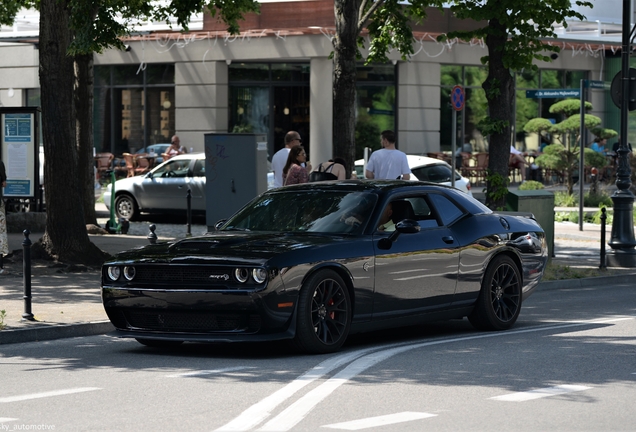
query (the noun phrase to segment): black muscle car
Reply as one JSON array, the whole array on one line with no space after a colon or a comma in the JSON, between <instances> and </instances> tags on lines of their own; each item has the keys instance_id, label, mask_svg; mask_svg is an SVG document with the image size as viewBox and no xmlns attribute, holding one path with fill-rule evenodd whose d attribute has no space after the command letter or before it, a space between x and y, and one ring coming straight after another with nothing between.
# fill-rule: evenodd
<instances>
[{"instance_id":1,"label":"black muscle car","mask_svg":"<svg viewBox=\"0 0 636 432\"><path fill-rule=\"evenodd\" d=\"M350 180L297 185L266 191L229 218L217 224L217 230L206 235L147 246L121 253L102 266L102 294L104 307L119 336L136 338L142 345L163 346L189 341L206 342L256 341L290 339L305 352L320 353L338 351L350 333L417 324L426 321L467 317L478 330L506 330L516 322L523 300L529 296L542 277L548 259L545 233L534 218L494 213L478 201L453 188L423 182Z\"/></svg>"}]
</instances>

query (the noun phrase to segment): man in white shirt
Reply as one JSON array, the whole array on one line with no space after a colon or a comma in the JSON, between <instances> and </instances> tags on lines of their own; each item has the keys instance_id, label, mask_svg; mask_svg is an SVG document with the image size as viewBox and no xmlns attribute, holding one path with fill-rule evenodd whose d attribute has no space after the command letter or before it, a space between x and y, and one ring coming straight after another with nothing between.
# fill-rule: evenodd
<instances>
[{"instance_id":1,"label":"man in white shirt","mask_svg":"<svg viewBox=\"0 0 636 432\"><path fill-rule=\"evenodd\" d=\"M271 166L274 173L274 187L278 188L283 186L283 170L286 164L290 150L292 146L302 144L302 141L298 132L294 131L289 131L284 138L285 147L281 149L272 157Z\"/></svg>"},{"instance_id":2,"label":"man in white shirt","mask_svg":"<svg viewBox=\"0 0 636 432\"><path fill-rule=\"evenodd\" d=\"M408 161L405 153L395 148L395 136L394 131L386 130L381 133L381 141L382 149L373 152L366 166L365 177L369 179L396 179L401 178L405 180L409 180L411 171L408 165Z\"/></svg>"}]
</instances>

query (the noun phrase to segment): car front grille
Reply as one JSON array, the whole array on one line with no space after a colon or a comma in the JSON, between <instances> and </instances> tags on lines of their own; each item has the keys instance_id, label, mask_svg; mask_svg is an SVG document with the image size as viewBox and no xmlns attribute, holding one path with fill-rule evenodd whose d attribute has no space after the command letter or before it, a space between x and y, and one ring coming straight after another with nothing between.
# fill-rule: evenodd
<instances>
[{"instance_id":1,"label":"car front grille","mask_svg":"<svg viewBox=\"0 0 636 432\"><path fill-rule=\"evenodd\" d=\"M227 275L228 280L231 278L233 268L210 266L168 266L162 265L160 266L135 266L136 272L135 281L144 283L167 282L202 282L216 284L220 284L228 282L223 276ZM211 275L219 275L219 279L211 278Z\"/></svg>"},{"instance_id":2,"label":"car front grille","mask_svg":"<svg viewBox=\"0 0 636 432\"><path fill-rule=\"evenodd\" d=\"M109 317L117 328L156 331L207 333L214 332L234 332L255 333L260 329L261 325L260 315L246 314L219 314L203 312L150 311L144 310L115 310L108 312Z\"/></svg>"}]
</instances>

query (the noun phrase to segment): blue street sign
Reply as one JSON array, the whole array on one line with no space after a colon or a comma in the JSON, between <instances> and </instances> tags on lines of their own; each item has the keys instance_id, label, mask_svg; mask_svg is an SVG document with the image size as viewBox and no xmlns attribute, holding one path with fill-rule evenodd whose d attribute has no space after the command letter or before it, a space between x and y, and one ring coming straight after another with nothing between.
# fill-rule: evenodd
<instances>
[{"instance_id":1,"label":"blue street sign","mask_svg":"<svg viewBox=\"0 0 636 432\"><path fill-rule=\"evenodd\" d=\"M463 110L465 99L464 91L463 87L457 85L452 88L451 94L451 100L454 111L459 111Z\"/></svg>"},{"instance_id":2,"label":"blue street sign","mask_svg":"<svg viewBox=\"0 0 636 432\"><path fill-rule=\"evenodd\" d=\"M580 98L580 89L543 89L541 90L526 90L526 98Z\"/></svg>"}]
</instances>

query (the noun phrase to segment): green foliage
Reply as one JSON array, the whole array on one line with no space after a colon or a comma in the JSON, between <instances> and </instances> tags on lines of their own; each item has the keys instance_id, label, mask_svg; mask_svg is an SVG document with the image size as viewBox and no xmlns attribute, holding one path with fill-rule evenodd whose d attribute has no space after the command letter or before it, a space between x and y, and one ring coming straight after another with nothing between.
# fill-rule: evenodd
<instances>
[{"instance_id":1,"label":"green foliage","mask_svg":"<svg viewBox=\"0 0 636 432\"><path fill-rule=\"evenodd\" d=\"M603 192L591 193L589 192L584 194L584 207L612 207L613 203L609 195Z\"/></svg>"},{"instance_id":2,"label":"green foliage","mask_svg":"<svg viewBox=\"0 0 636 432\"><path fill-rule=\"evenodd\" d=\"M243 14L247 12L256 12L260 10L259 3L254 0L214 0L210 1L194 0L181 0L173 2L158 2L150 0L97 0L93 1L77 0L68 0L68 9L74 37L69 48L69 55L99 53L108 48L124 48L121 37L129 35L134 27L134 23L139 20L150 20L170 24L169 17L176 17L178 24L187 30L192 14L202 12L206 7L213 16L217 15L228 26L228 32L235 34L239 32L239 21L243 19ZM39 0L3 0L0 9L0 24L11 25L21 7L39 9Z\"/></svg>"},{"instance_id":3,"label":"green foliage","mask_svg":"<svg viewBox=\"0 0 636 432\"><path fill-rule=\"evenodd\" d=\"M605 155L601 153L595 151L587 147L584 151L584 163L586 167L594 167L599 169L605 167L608 163Z\"/></svg>"},{"instance_id":4,"label":"green foliage","mask_svg":"<svg viewBox=\"0 0 636 432\"><path fill-rule=\"evenodd\" d=\"M575 114L580 114L580 107L581 103L579 99L566 99L555 103L549 107L549 111L550 113L563 115L565 117L569 117ZM590 111L593 107L590 102L585 101L584 107L586 111Z\"/></svg>"},{"instance_id":5,"label":"green foliage","mask_svg":"<svg viewBox=\"0 0 636 432\"><path fill-rule=\"evenodd\" d=\"M555 207L575 207L578 201L576 196L572 194L568 194L567 192L563 191L557 191L554 193L555 203Z\"/></svg>"},{"instance_id":6,"label":"green foliage","mask_svg":"<svg viewBox=\"0 0 636 432\"><path fill-rule=\"evenodd\" d=\"M484 117L477 125L478 130L485 136L503 133L509 124L509 120L497 120L490 117Z\"/></svg>"},{"instance_id":7,"label":"green foliage","mask_svg":"<svg viewBox=\"0 0 636 432\"><path fill-rule=\"evenodd\" d=\"M564 1L526 0L522 2L515 0L455 0L450 7L452 14L459 19L470 19L488 24L480 28L469 30L451 32L446 36L451 39L456 37L463 40L482 39L486 40L489 35L500 37L503 28L508 38L504 46L494 47L489 47L489 55L484 58L487 63L490 59L491 49L497 49L502 52L504 67L510 70L537 69L534 60L551 61L545 52L559 52L560 48L555 45L544 44L543 40L557 37L555 30L555 25L560 24L567 26L567 21L573 18L582 20L586 17L572 9L572 5L593 7L590 2L577 0L573 2ZM445 40L443 35L439 40Z\"/></svg>"},{"instance_id":8,"label":"green foliage","mask_svg":"<svg viewBox=\"0 0 636 432\"><path fill-rule=\"evenodd\" d=\"M349 0L335 0L336 22L348 21L357 27L358 34L365 25L369 32L370 42L368 50L367 64L373 62L389 62L387 54L394 49L400 52L402 60L407 60L409 56L413 54L413 43L412 22L420 23L426 16L426 9L430 6L441 8L443 3L441 0L414 0L408 3L404 3L398 0L381 0L360 2L360 10L356 11L356 16L344 17L344 11L351 10L342 4ZM358 48L364 47L364 39L360 38L357 40ZM356 55L361 55L358 50Z\"/></svg>"},{"instance_id":9,"label":"green foliage","mask_svg":"<svg viewBox=\"0 0 636 432\"><path fill-rule=\"evenodd\" d=\"M592 217L592 223L597 224L601 224L602 210L602 206ZM613 213L612 211L608 211L607 207L606 209L606 222L605 220L606 225L611 225L613 222ZM634 217L636 221L636 214Z\"/></svg>"},{"instance_id":10,"label":"green foliage","mask_svg":"<svg viewBox=\"0 0 636 432\"><path fill-rule=\"evenodd\" d=\"M551 132L561 134L574 134L578 137L580 130L580 114L574 114L569 117L565 120L559 123L555 124L551 130ZM599 117L589 114L585 114L584 119L584 125L587 129L591 129L596 127L600 125L602 121Z\"/></svg>"},{"instance_id":11,"label":"green foliage","mask_svg":"<svg viewBox=\"0 0 636 432\"><path fill-rule=\"evenodd\" d=\"M518 189L521 190L539 190L544 189L544 185L538 181L530 180L521 184Z\"/></svg>"},{"instance_id":12,"label":"green foliage","mask_svg":"<svg viewBox=\"0 0 636 432\"><path fill-rule=\"evenodd\" d=\"M492 210L503 210L503 205L509 189L507 188L509 179L487 168L486 173L486 182L487 186L484 190L487 199L487 203L498 203L497 207Z\"/></svg>"},{"instance_id":13,"label":"green foliage","mask_svg":"<svg viewBox=\"0 0 636 432\"><path fill-rule=\"evenodd\" d=\"M232 133L252 133L253 131L253 126L250 124L237 124L232 128Z\"/></svg>"},{"instance_id":14,"label":"green foliage","mask_svg":"<svg viewBox=\"0 0 636 432\"><path fill-rule=\"evenodd\" d=\"M608 129L600 127L592 128L591 132L594 136L599 138L602 139L610 139L615 137L618 136L618 132L612 129Z\"/></svg>"},{"instance_id":15,"label":"green foliage","mask_svg":"<svg viewBox=\"0 0 636 432\"><path fill-rule=\"evenodd\" d=\"M542 118L532 118L523 126L523 130L528 133L539 133L545 131L551 131L554 125L550 120Z\"/></svg>"},{"instance_id":16,"label":"green foliage","mask_svg":"<svg viewBox=\"0 0 636 432\"><path fill-rule=\"evenodd\" d=\"M6 311L4 310L0 310L0 330L4 330L2 329L6 328L6 323L5 325L4 321L6 317Z\"/></svg>"},{"instance_id":17,"label":"green foliage","mask_svg":"<svg viewBox=\"0 0 636 432\"><path fill-rule=\"evenodd\" d=\"M364 158L364 148L369 147L375 150L380 148L380 143L379 138L381 130L368 114L362 114L357 118L355 133L356 159Z\"/></svg>"}]
</instances>

